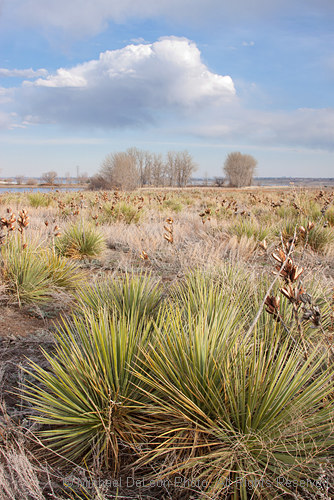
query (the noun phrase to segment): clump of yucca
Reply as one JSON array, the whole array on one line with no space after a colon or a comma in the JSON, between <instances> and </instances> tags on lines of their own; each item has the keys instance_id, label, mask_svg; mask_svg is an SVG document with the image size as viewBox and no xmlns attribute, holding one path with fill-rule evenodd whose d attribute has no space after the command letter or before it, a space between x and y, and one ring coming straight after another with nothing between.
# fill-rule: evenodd
<instances>
[{"instance_id":1,"label":"clump of yucca","mask_svg":"<svg viewBox=\"0 0 334 500\"><path fill-rule=\"evenodd\" d=\"M163 295L160 283L153 279L150 274L142 273L138 275L131 273L126 273L125 277L110 277L103 280L100 280L93 285L84 287L78 290L77 296L79 309L84 310L88 309L97 315L101 309L116 313L120 316L131 317L138 315L139 318L156 318Z\"/></svg>"},{"instance_id":2,"label":"clump of yucca","mask_svg":"<svg viewBox=\"0 0 334 500\"><path fill-rule=\"evenodd\" d=\"M99 219L104 223L109 224L113 222L123 222L127 224L137 224L141 220L142 216L142 208L135 205L125 201L119 201L116 203L102 205L102 214Z\"/></svg>"},{"instance_id":3,"label":"clump of yucca","mask_svg":"<svg viewBox=\"0 0 334 500\"><path fill-rule=\"evenodd\" d=\"M1 249L1 271L2 279L6 284L8 292L17 300L19 304L26 303L32 303L36 304L50 300L54 290L52 280L48 269L41 255L42 251L38 244L30 243L29 245L23 242L20 236L13 235Z\"/></svg>"},{"instance_id":4,"label":"clump of yucca","mask_svg":"<svg viewBox=\"0 0 334 500\"><path fill-rule=\"evenodd\" d=\"M75 263L64 257L56 255L53 251L48 248L43 247L40 242L32 240L27 243L21 234L12 234L1 247L0 260L0 272L2 280L6 285L7 292L20 304L38 304L50 301L57 291L61 289L71 292L81 285L85 279L85 275L78 267Z\"/></svg>"},{"instance_id":5,"label":"clump of yucca","mask_svg":"<svg viewBox=\"0 0 334 500\"><path fill-rule=\"evenodd\" d=\"M30 204L31 207L35 208L46 207L50 206L52 199L50 195L47 193L36 192L32 193L28 193L28 200Z\"/></svg>"},{"instance_id":6,"label":"clump of yucca","mask_svg":"<svg viewBox=\"0 0 334 500\"><path fill-rule=\"evenodd\" d=\"M55 249L58 254L75 259L88 259L98 257L105 248L105 240L101 232L95 227L91 225L80 222L68 227L65 231L55 242Z\"/></svg>"},{"instance_id":7,"label":"clump of yucca","mask_svg":"<svg viewBox=\"0 0 334 500\"><path fill-rule=\"evenodd\" d=\"M111 464L115 473L119 466L120 450L132 450L137 451L146 439L145 426L151 415L147 412L149 398L145 393L144 385L132 370L133 365L141 366L142 353L150 340L152 330L150 322L136 314L129 318L101 310L96 314L86 311L84 315L63 322L58 329L56 336L56 352L51 355L44 352L44 356L49 362L51 367L47 370L32 362L30 367L34 369L30 374L38 384L29 383L24 392L26 400L33 404L39 415L31 418L43 424L52 425L39 433L52 448L74 460L86 461L97 455L105 464Z\"/></svg>"},{"instance_id":8,"label":"clump of yucca","mask_svg":"<svg viewBox=\"0 0 334 500\"><path fill-rule=\"evenodd\" d=\"M334 234L331 227L329 225L319 222L313 222L304 218L295 218L293 219L289 219L284 222L282 229L282 235L285 240L291 239L293 237L296 226L297 228L297 233L296 246L303 247L310 247L314 252L324 253L334 244Z\"/></svg>"},{"instance_id":9,"label":"clump of yucca","mask_svg":"<svg viewBox=\"0 0 334 500\"><path fill-rule=\"evenodd\" d=\"M152 443L146 446L140 464L153 464L157 478L183 477L186 484L194 484L204 495L214 498L230 495L245 500L252 494L259 498L271 498L276 495L299 493L301 498L312 486L306 486L306 479L313 479L313 485L321 473L324 461L331 455L330 448L334 443L332 418L334 405L330 380L333 375L333 368L326 368L326 356L315 349L305 362L301 353L301 345L288 336L282 339L276 324L256 327L249 336L244 337L237 321L231 321L227 311L231 307L227 300L215 319L203 311L184 320L182 312L176 308L169 308L157 326L155 348L146 353L143 368L135 371L148 388L154 407L153 411L161 426L154 425ZM234 319L243 319L240 309L234 313ZM296 489L293 481L298 483Z\"/></svg>"},{"instance_id":10,"label":"clump of yucca","mask_svg":"<svg viewBox=\"0 0 334 500\"><path fill-rule=\"evenodd\" d=\"M264 226L255 220L243 220L231 225L229 231L232 235L236 235L240 239L243 235L250 239L254 239L256 241L262 241L266 239L270 236L271 232L268 226Z\"/></svg>"}]
</instances>

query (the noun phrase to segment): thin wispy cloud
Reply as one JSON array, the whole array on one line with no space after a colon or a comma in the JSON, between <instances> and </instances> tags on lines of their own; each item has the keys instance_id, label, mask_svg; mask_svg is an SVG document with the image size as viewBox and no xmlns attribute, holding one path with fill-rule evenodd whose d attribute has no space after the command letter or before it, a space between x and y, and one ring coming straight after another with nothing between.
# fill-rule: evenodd
<instances>
[{"instance_id":1,"label":"thin wispy cloud","mask_svg":"<svg viewBox=\"0 0 334 500\"><path fill-rule=\"evenodd\" d=\"M32 79L38 77L43 77L47 76L48 72L46 69L42 69L34 70L32 68L28 69L12 69L0 68L0 78L6 77L5 78L11 77L22 78Z\"/></svg>"},{"instance_id":2,"label":"thin wispy cloud","mask_svg":"<svg viewBox=\"0 0 334 500\"><path fill-rule=\"evenodd\" d=\"M209 139L215 138L225 141L241 141L246 137L249 144L253 144L257 146L284 147L296 147L306 149L318 149L330 151L334 151L334 108L316 109L301 109L283 112L263 111L246 109L240 106L234 106L226 110L224 118L220 120L217 115L208 117L200 124L191 126L188 132Z\"/></svg>"}]
</instances>

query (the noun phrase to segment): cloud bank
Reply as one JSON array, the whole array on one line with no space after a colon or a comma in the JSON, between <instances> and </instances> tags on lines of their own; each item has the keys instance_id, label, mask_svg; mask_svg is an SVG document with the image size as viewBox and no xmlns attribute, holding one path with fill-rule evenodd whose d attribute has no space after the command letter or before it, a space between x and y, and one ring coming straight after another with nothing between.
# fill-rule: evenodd
<instances>
[{"instance_id":1,"label":"cloud bank","mask_svg":"<svg viewBox=\"0 0 334 500\"><path fill-rule=\"evenodd\" d=\"M277 146L300 147L312 149L320 149L330 151L334 151L334 108L315 109L309 108L303 108L285 112L263 111L246 109L238 104L228 109L222 110L219 118L219 112L212 116L206 117L201 124L189 127L188 133L211 139L220 139L225 142L234 141L245 141L249 144L267 146Z\"/></svg>"},{"instance_id":2,"label":"cloud bank","mask_svg":"<svg viewBox=\"0 0 334 500\"><path fill-rule=\"evenodd\" d=\"M29 78L18 88L0 88L0 103L3 109L0 119L0 128L17 127L21 125L26 127L30 124L51 124L74 129L97 128L103 131L125 128L129 129L141 127L147 130L161 131L168 128L181 135L186 134L226 142L245 142L261 146L279 146L300 147L332 151L334 147L334 108L317 109L307 108L288 111L266 111L247 108L239 96L231 77L214 73L202 62L200 52L195 43L185 38L166 37L149 44L128 45L122 49L102 52L99 58L68 68L60 68L51 75L44 70L8 70L9 74L3 69L4 74Z\"/></svg>"},{"instance_id":3,"label":"cloud bank","mask_svg":"<svg viewBox=\"0 0 334 500\"><path fill-rule=\"evenodd\" d=\"M248 0L204 0L127 0L70 0L2 0L4 18L30 26L37 27L48 32L49 28L59 29L71 36L88 36L95 35L106 29L109 22L123 23L130 19L149 19L162 17L168 20L182 24L193 23L225 23L232 20L265 18L269 16L285 15L296 15L311 9L313 13L326 11L334 13L334 6L332 0L280 0L253 0L250 10Z\"/></svg>"},{"instance_id":4,"label":"cloud bank","mask_svg":"<svg viewBox=\"0 0 334 500\"><path fill-rule=\"evenodd\" d=\"M224 76L212 73L201 60L200 52L194 43L184 38L168 37L151 44L129 45L119 50L102 52L98 60L92 60L68 69L60 68L56 73L43 78L39 78L33 82L25 82L19 92L24 119L38 123L54 123L103 126L110 127L128 126L153 121L156 113L187 111L207 106L233 102L236 94L233 81L230 76Z\"/></svg>"}]
</instances>

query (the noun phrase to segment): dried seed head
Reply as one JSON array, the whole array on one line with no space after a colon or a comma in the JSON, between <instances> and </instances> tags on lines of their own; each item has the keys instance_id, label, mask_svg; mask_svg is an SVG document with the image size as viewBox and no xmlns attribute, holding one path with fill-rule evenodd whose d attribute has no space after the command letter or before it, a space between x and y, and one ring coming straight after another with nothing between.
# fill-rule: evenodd
<instances>
[{"instance_id":1,"label":"dried seed head","mask_svg":"<svg viewBox=\"0 0 334 500\"><path fill-rule=\"evenodd\" d=\"M294 240L292 238L287 242L285 244L285 248L287 253L291 253L294 249Z\"/></svg>"},{"instance_id":2,"label":"dried seed head","mask_svg":"<svg viewBox=\"0 0 334 500\"><path fill-rule=\"evenodd\" d=\"M168 234L164 234L164 238L170 243L173 243L173 236L172 234L166 235Z\"/></svg>"},{"instance_id":3,"label":"dried seed head","mask_svg":"<svg viewBox=\"0 0 334 500\"><path fill-rule=\"evenodd\" d=\"M281 288L280 291L291 303L296 302L295 297L295 290L291 287L293 286L289 285L284 288Z\"/></svg>"},{"instance_id":4,"label":"dried seed head","mask_svg":"<svg viewBox=\"0 0 334 500\"><path fill-rule=\"evenodd\" d=\"M265 310L270 314L274 316L274 318L278 320L279 322L279 312L280 298L278 297L272 296L268 296L265 301L265 306L266 306Z\"/></svg>"},{"instance_id":5,"label":"dried seed head","mask_svg":"<svg viewBox=\"0 0 334 500\"><path fill-rule=\"evenodd\" d=\"M299 267L296 265L294 265L292 269L290 274L290 278L291 282L293 282L297 280L301 275L304 271L304 268L300 267Z\"/></svg>"},{"instance_id":6,"label":"dried seed head","mask_svg":"<svg viewBox=\"0 0 334 500\"><path fill-rule=\"evenodd\" d=\"M143 260L149 260L149 257L147 253L143 250L142 251L140 255L140 258Z\"/></svg>"},{"instance_id":7,"label":"dried seed head","mask_svg":"<svg viewBox=\"0 0 334 500\"><path fill-rule=\"evenodd\" d=\"M263 239L260 243L259 241L259 246L265 250L267 250L267 243L265 239Z\"/></svg>"},{"instance_id":8,"label":"dried seed head","mask_svg":"<svg viewBox=\"0 0 334 500\"><path fill-rule=\"evenodd\" d=\"M281 264L283 264L287 258L286 254L280 249L277 249L276 252L272 253L272 257L278 262Z\"/></svg>"}]
</instances>

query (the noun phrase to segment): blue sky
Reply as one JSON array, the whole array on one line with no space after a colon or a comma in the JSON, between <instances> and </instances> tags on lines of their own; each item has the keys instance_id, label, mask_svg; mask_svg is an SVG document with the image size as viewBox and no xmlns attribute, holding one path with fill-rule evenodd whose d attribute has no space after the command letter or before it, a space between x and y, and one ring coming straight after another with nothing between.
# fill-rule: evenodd
<instances>
[{"instance_id":1,"label":"blue sky","mask_svg":"<svg viewBox=\"0 0 334 500\"><path fill-rule=\"evenodd\" d=\"M77 165L92 176L108 153L134 147L164 154L170 150L189 150L198 166L197 175L222 175L222 166L228 153L235 151L253 155L258 161L258 176L334 177L334 1L329 0L181 0L48 0L0 0L0 176L36 176L48 170L75 175Z\"/></svg>"}]
</instances>

